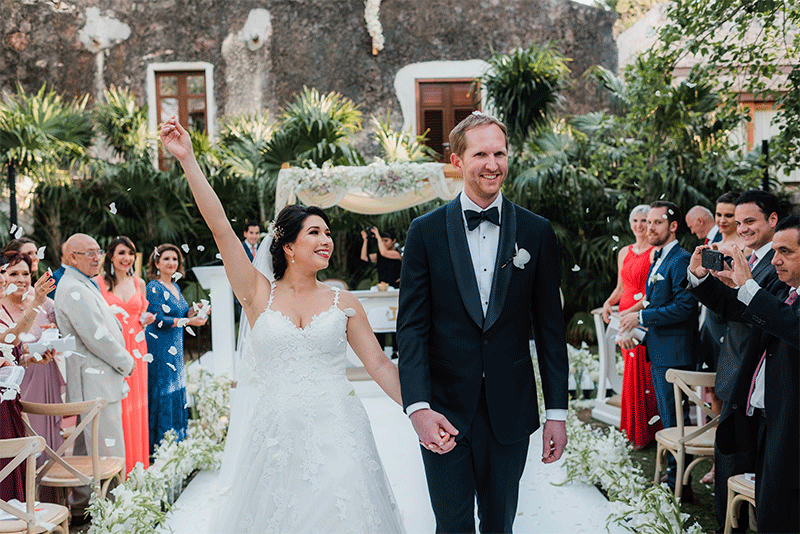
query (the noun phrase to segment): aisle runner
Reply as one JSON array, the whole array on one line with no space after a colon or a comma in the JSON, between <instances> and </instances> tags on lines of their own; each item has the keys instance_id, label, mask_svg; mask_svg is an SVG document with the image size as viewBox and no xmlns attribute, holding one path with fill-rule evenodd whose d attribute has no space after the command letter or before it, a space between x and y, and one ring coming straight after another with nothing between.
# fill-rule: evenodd
<instances>
[{"instance_id":1,"label":"aisle runner","mask_svg":"<svg viewBox=\"0 0 800 534\"><path fill-rule=\"evenodd\" d=\"M549 483L564 480L563 470L557 465L544 466L541 462L541 431L532 436L528 460L522 479L515 533L589 533L605 531L605 520L610 511L610 505L595 487L578 484L559 487ZM357 394L362 400L370 419L381 458L403 517L408 534L433 534L435 524L428 497L421 457L416 436L409 421L398 406L386 396L374 382L353 382ZM170 527L176 534L204 534L212 507L206 497L208 489L216 484L217 472L200 472L179 498L167 523L159 532L169 532ZM611 534L624 531L615 525L610 530Z\"/></svg>"}]
</instances>

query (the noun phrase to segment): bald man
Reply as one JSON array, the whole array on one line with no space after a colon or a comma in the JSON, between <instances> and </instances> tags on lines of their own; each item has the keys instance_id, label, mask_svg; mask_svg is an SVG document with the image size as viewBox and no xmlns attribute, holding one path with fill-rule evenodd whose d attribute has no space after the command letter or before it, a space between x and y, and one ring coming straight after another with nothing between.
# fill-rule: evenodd
<instances>
[{"instance_id":1,"label":"bald man","mask_svg":"<svg viewBox=\"0 0 800 534\"><path fill-rule=\"evenodd\" d=\"M699 205L695 205L686 213L685 221L691 232L706 244L710 244L721 240L722 235L715 223L713 213L707 208Z\"/></svg>"},{"instance_id":2,"label":"bald man","mask_svg":"<svg viewBox=\"0 0 800 534\"><path fill-rule=\"evenodd\" d=\"M125 450L122 423L121 399L127 396L129 388L125 378L131 374L135 366L134 358L126 351L120 324L91 277L98 275L102 251L94 239L84 234L75 234L66 241L61 262L67 266L56 290L55 307L57 326L63 336L71 335L76 338L76 351L66 359L66 402L77 402L102 398L108 400L108 405L99 415L99 448L101 456L125 457ZM75 444L75 455L86 454L91 438L91 425L84 433L85 441L79 438ZM88 492L75 492L81 494L88 499Z\"/></svg>"}]
</instances>

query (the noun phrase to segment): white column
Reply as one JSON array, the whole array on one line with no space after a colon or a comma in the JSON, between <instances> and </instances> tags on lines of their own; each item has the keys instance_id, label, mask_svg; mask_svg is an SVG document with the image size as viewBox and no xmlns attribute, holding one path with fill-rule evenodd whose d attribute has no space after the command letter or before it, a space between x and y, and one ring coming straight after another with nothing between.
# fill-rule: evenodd
<instances>
[{"instance_id":1,"label":"white column","mask_svg":"<svg viewBox=\"0 0 800 534\"><path fill-rule=\"evenodd\" d=\"M234 363L235 340L234 335L235 331L234 322L233 294L223 266L209 266L192 268L201 286L206 289L210 290L210 296L212 311L212 350L202 356L204 365L209 361L213 362L212 369L215 375L226 374L233 377L235 372Z\"/></svg>"}]
</instances>

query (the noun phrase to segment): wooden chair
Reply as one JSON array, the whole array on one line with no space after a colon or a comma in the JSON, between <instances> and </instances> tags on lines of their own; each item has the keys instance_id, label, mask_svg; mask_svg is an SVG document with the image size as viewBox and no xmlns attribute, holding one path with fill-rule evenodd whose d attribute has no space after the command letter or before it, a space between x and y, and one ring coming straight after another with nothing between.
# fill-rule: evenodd
<instances>
[{"instance_id":1,"label":"wooden chair","mask_svg":"<svg viewBox=\"0 0 800 534\"><path fill-rule=\"evenodd\" d=\"M698 463L706 459L713 460L715 435L719 417L703 401L692 388L697 387L713 387L715 382L715 373L699 372L668 369L666 373L666 381L673 383L674 391L677 426L660 430L656 433L657 449L654 482L659 483L662 467L662 457L668 452L675 457L677 464L677 472L675 488L675 498L681 499L683 485L687 484L692 470ZM709 422L701 426L684 426L683 418L682 393L685 393L691 402L710 418ZM687 453L696 457L687 467L685 463Z\"/></svg>"},{"instance_id":2,"label":"wooden chair","mask_svg":"<svg viewBox=\"0 0 800 534\"><path fill-rule=\"evenodd\" d=\"M0 533L20 533L35 534L55 531L68 534L68 526L69 512L67 508L58 504L42 503L35 505L35 493L36 457L46 447L44 438L36 436L21 438L0 440L0 458L11 458L10 462L0 472L0 482L10 475L16 467L26 461L25 496L26 511L22 511L0 498L0 509L19 519L0 521Z\"/></svg>"},{"instance_id":3,"label":"wooden chair","mask_svg":"<svg viewBox=\"0 0 800 534\"><path fill-rule=\"evenodd\" d=\"M738 523L740 508L743 501L749 502L753 511L755 508L755 502L754 495L755 489L754 482L750 481L743 473L729 478L727 484L728 488L726 521L724 530L725 534L730 534L733 528L738 527ZM753 518L754 514L750 513L750 517Z\"/></svg>"},{"instance_id":4,"label":"wooden chair","mask_svg":"<svg viewBox=\"0 0 800 534\"><path fill-rule=\"evenodd\" d=\"M89 486L98 494L99 498L105 498L111 482L116 481L118 485L124 481L125 458L106 456L100 457L98 444L99 434L99 412L109 404L105 399L98 398L94 400L71 403L44 404L21 401L23 415L30 414L52 416L62 416L81 415L80 421L57 451L46 445L45 452L50 459L37 470L36 479L37 489L41 486L62 488L66 494L67 488ZM72 451L76 439L84 433L91 422L91 443L87 445L90 450L88 456L66 455L67 451ZM35 435L25 416L24 418L28 432Z\"/></svg>"}]
</instances>

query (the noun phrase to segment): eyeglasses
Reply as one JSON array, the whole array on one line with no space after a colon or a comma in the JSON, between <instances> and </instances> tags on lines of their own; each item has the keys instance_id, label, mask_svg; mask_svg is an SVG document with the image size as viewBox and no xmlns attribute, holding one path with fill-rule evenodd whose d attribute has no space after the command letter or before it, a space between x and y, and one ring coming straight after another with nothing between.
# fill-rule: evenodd
<instances>
[{"instance_id":1,"label":"eyeglasses","mask_svg":"<svg viewBox=\"0 0 800 534\"><path fill-rule=\"evenodd\" d=\"M85 252L81 252L73 251L74 254L77 254L84 255L89 258L98 257L100 257L103 253L103 251L99 249L94 249L96 250L90 250Z\"/></svg>"}]
</instances>

